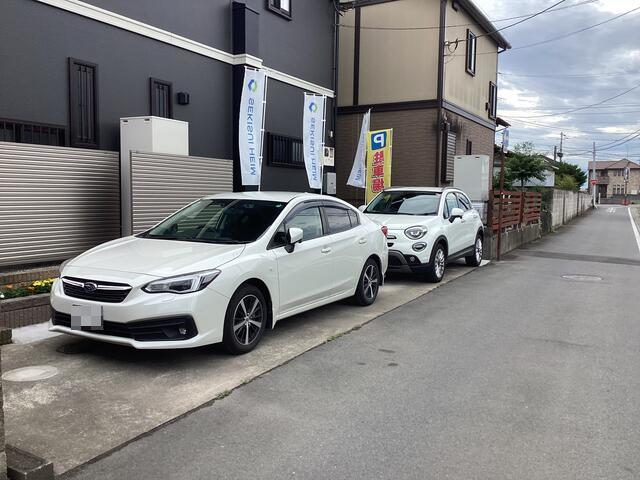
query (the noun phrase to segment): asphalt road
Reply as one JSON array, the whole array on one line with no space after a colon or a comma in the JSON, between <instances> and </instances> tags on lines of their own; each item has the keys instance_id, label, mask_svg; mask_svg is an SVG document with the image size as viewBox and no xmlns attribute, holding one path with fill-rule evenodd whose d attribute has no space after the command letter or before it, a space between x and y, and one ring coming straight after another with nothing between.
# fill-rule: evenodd
<instances>
[{"instance_id":1,"label":"asphalt road","mask_svg":"<svg viewBox=\"0 0 640 480\"><path fill-rule=\"evenodd\" d=\"M634 237L626 207L609 212L605 207L526 249L508 254L503 262L482 268L380 317L359 330L317 348L234 391L231 395L165 426L80 471L74 478L101 479L248 479L520 479L639 479L640 471L640 251ZM563 275L585 276L566 279Z\"/></svg>"}]
</instances>

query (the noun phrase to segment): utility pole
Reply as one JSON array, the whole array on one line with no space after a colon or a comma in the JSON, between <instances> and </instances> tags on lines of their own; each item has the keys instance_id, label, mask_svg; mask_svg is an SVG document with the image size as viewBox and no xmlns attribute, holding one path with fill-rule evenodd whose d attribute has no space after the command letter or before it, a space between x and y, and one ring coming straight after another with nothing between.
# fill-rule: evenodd
<instances>
[{"instance_id":1,"label":"utility pole","mask_svg":"<svg viewBox=\"0 0 640 480\"><path fill-rule=\"evenodd\" d=\"M592 165L593 163L592 172L592 179L597 182L596 173L596 145L594 140L593 144L593 148L592 155L593 160ZM593 201L593 205L595 209L596 207L596 190L597 184L593 184L592 187Z\"/></svg>"},{"instance_id":2,"label":"utility pole","mask_svg":"<svg viewBox=\"0 0 640 480\"><path fill-rule=\"evenodd\" d=\"M557 155L560 161L562 162L563 155L563 139L567 136L562 132L561 131L560 140L560 145L559 150L557 153Z\"/></svg>"},{"instance_id":3,"label":"utility pole","mask_svg":"<svg viewBox=\"0 0 640 480\"><path fill-rule=\"evenodd\" d=\"M557 147L558 146L554 145L554 156L553 158L555 163L557 160Z\"/></svg>"}]
</instances>

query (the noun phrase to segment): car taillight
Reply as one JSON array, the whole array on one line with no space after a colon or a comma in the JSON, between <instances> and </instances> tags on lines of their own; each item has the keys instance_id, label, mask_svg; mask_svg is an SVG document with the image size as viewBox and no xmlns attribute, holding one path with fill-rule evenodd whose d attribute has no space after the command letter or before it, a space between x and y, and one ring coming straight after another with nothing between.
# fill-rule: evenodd
<instances>
[{"instance_id":1,"label":"car taillight","mask_svg":"<svg viewBox=\"0 0 640 480\"><path fill-rule=\"evenodd\" d=\"M388 231L388 227L384 225L382 227L381 225L381 230L385 238L387 237Z\"/></svg>"}]
</instances>

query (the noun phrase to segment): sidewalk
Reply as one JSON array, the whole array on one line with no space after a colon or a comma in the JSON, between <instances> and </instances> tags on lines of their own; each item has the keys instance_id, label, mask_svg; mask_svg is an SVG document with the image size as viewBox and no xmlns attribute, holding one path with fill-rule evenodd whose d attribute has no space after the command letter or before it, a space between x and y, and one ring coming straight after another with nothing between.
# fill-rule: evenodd
<instances>
[{"instance_id":1,"label":"sidewalk","mask_svg":"<svg viewBox=\"0 0 640 480\"><path fill-rule=\"evenodd\" d=\"M106 454L150 431L226 394L231 390L284 363L310 349L363 324L436 288L413 277L398 277L390 280L381 290L377 302L371 307L363 308L344 303L333 304L283 321L267 334L257 350L240 357L229 356L216 346L187 350L159 351L139 351L119 346L92 342L63 335L32 343L3 346L3 372L27 366L45 366L57 368L57 375L37 382L4 382L6 431L7 442L54 463L55 473L59 475ZM441 285L454 280L474 270L466 266L451 265Z\"/></svg>"}]
</instances>

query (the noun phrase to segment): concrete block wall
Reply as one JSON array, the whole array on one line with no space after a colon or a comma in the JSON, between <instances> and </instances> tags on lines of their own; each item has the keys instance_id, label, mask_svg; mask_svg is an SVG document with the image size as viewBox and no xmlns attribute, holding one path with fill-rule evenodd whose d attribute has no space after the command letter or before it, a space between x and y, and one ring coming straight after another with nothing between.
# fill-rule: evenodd
<instances>
[{"instance_id":1,"label":"concrete block wall","mask_svg":"<svg viewBox=\"0 0 640 480\"><path fill-rule=\"evenodd\" d=\"M554 228L568 223L576 217L582 214L587 210L591 208L591 196L582 192L576 192L558 189L554 189L549 210L551 213L551 227Z\"/></svg>"}]
</instances>

